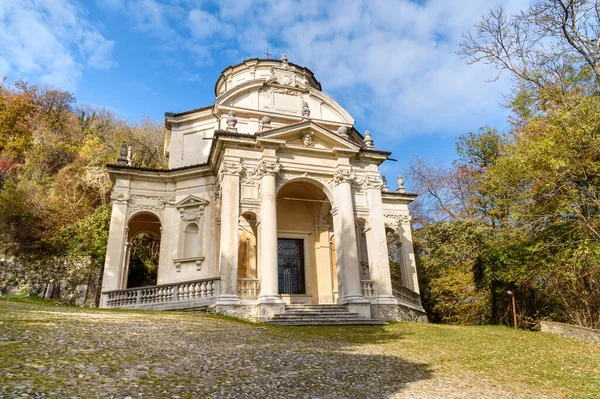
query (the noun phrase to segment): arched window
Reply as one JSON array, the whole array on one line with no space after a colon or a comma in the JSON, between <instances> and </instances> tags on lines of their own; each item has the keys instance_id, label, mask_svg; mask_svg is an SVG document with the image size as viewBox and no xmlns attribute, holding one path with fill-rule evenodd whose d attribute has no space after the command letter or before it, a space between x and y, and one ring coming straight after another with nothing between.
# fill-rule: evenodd
<instances>
[{"instance_id":1,"label":"arched window","mask_svg":"<svg viewBox=\"0 0 600 399\"><path fill-rule=\"evenodd\" d=\"M198 257L200 252L199 228L196 223L191 223L186 226L184 233L184 258Z\"/></svg>"}]
</instances>

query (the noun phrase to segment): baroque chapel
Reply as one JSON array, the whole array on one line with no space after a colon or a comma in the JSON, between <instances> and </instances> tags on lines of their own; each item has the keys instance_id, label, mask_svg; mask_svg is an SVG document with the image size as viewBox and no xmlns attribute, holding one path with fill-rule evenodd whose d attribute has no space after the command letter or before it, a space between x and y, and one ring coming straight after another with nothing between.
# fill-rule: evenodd
<instances>
[{"instance_id":1,"label":"baroque chapel","mask_svg":"<svg viewBox=\"0 0 600 399\"><path fill-rule=\"evenodd\" d=\"M376 148L368 130L362 134L354 128L354 118L323 90L310 69L289 62L284 54L281 60L252 58L224 69L216 82L214 104L184 112L165 114L166 135L164 148L169 160L168 170L132 167L126 143L117 164L107 166L114 183L109 237L102 287L101 307L141 309L206 309L251 320L283 324L375 324L390 320L426 320L419 293L408 206L417 196L405 190L400 176L395 192L389 189L378 168L392 153ZM129 262L135 238L144 232L160 241L157 273L152 284L139 286Z\"/></svg>"}]
</instances>

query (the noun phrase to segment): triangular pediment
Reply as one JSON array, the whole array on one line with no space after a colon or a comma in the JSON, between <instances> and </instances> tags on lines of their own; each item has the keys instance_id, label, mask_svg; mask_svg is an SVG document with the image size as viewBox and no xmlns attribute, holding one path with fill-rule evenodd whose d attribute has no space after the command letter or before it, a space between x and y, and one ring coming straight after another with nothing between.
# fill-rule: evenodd
<instances>
[{"instance_id":1,"label":"triangular pediment","mask_svg":"<svg viewBox=\"0 0 600 399\"><path fill-rule=\"evenodd\" d=\"M349 138L345 138L320 125L309 120L259 133L258 141L278 143L291 149L320 151L327 152L341 151L359 152L360 146L353 142Z\"/></svg>"},{"instance_id":2,"label":"triangular pediment","mask_svg":"<svg viewBox=\"0 0 600 399\"><path fill-rule=\"evenodd\" d=\"M209 202L201 198L197 197L193 195L189 195L177 203L176 202L175 207L180 208L185 208L197 206L205 206L209 204Z\"/></svg>"}]
</instances>

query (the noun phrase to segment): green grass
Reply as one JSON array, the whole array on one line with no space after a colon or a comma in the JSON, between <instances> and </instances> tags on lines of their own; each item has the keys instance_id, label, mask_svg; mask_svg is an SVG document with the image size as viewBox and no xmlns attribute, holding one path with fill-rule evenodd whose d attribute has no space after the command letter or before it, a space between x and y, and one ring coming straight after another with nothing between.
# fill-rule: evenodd
<instances>
[{"instance_id":1,"label":"green grass","mask_svg":"<svg viewBox=\"0 0 600 399\"><path fill-rule=\"evenodd\" d=\"M466 370L502 384L519 383L534 389L552 390L569 398L600 398L600 345L596 343L581 341L544 333L513 329L502 326L460 326L414 323L393 323L380 330L375 330L370 334L365 334L364 331L340 328L313 328L309 330L298 330L304 337L317 336L348 342L354 344L367 344L374 343L379 346L388 354L400 354L409 360L423 362L443 373L453 373Z\"/></svg>"},{"instance_id":2,"label":"green grass","mask_svg":"<svg viewBox=\"0 0 600 399\"><path fill-rule=\"evenodd\" d=\"M92 323L114 323L117 330L119 321L116 317L144 320L154 323L190 322L189 334L202 334L201 327L209 334L217 330L232 331L238 329L246 335L245 345L266 342L298 342L316 347L326 342L337 345L345 350L401 357L416 364L426 366L434 376L464 375L477 380L481 378L500 387L519 386L532 391L552 392L553 397L576 398L589 398L600 397L600 345L537 332L517 330L499 326L475 326L471 327L413 323L393 323L383 327L286 327L247 323L223 316L176 312L154 312L89 309L64 306L25 297L1 297L0 302L0 340L0 381L0 385L7 382L2 373L18 364L22 356L30 356L29 363L32 368L44 362L34 357L43 350L34 345L43 345L43 339L22 339L35 333L40 326L39 334L57 324L64 328L74 327L72 332L67 331L65 336L75 341L80 335L84 341L107 340L111 337L95 337ZM74 354L67 350L62 354L54 354L54 361L74 361ZM121 353L124 360L134 362L136 353ZM92 345L83 345L79 355L86 357L86 350L93 350ZM52 383L37 375L35 381L43 386ZM110 347L110 342L101 344Z\"/></svg>"}]
</instances>

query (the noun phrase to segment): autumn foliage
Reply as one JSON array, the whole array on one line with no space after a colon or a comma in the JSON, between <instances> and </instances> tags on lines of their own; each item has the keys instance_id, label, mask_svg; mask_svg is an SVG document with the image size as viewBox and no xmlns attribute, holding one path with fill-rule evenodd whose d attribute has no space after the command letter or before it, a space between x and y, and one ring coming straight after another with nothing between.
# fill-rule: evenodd
<instances>
[{"instance_id":1,"label":"autumn foliage","mask_svg":"<svg viewBox=\"0 0 600 399\"><path fill-rule=\"evenodd\" d=\"M16 287L28 293L37 292L47 283L69 280L73 284L98 283L104 259L110 216L110 192L112 185L104 164L116 162L121 143L125 141L134 147L134 163L147 167L163 167L165 163L162 149L163 131L161 126L149 120L134 125L119 119L105 109L78 105L73 94L53 88L40 87L21 81L11 84L5 79L0 86L0 242L3 256L0 271L0 290L10 287Z\"/></svg>"}]
</instances>

